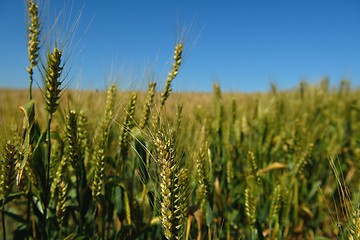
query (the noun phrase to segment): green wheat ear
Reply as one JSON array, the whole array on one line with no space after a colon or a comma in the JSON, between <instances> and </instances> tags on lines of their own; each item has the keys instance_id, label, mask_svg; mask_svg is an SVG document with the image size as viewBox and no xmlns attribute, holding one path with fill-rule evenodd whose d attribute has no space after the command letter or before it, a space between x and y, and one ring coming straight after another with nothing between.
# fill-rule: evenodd
<instances>
[{"instance_id":1,"label":"green wheat ear","mask_svg":"<svg viewBox=\"0 0 360 240\"><path fill-rule=\"evenodd\" d=\"M147 126L150 116L151 107L152 107L154 100L156 84L156 82L151 82L149 85L148 90L146 102L143 109L141 121L139 126L142 130L143 129Z\"/></svg>"},{"instance_id":2,"label":"green wheat ear","mask_svg":"<svg viewBox=\"0 0 360 240\"><path fill-rule=\"evenodd\" d=\"M288 221L288 216L290 205L289 200L290 202L289 190L285 188L281 188L281 199L280 197L281 207L280 222L281 226L285 227L287 224L289 220Z\"/></svg>"},{"instance_id":3,"label":"green wheat ear","mask_svg":"<svg viewBox=\"0 0 360 240\"><path fill-rule=\"evenodd\" d=\"M10 193L15 182L15 165L18 159L18 152L13 144L9 141L5 144L3 151L3 154L1 162L0 171L1 169L0 176L0 199L5 200Z\"/></svg>"},{"instance_id":4,"label":"green wheat ear","mask_svg":"<svg viewBox=\"0 0 360 240\"><path fill-rule=\"evenodd\" d=\"M312 152L313 146L313 145L314 144L310 143L307 148L305 152L304 152L299 160L296 165L295 171L295 175L297 176L301 175L306 164L307 164L307 160L310 156Z\"/></svg>"},{"instance_id":5,"label":"green wheat ear","mask_svg":"<svg viewBox=\"0 0 360 240\"><path fill-rule=\"evenodd\" d=\"M52 53L48 53L47 58L47 65L45 79L45 106L47 111L50 115L57 111L56 110L59 104L60 94L62 90L60 86L62 82L60 79L63 67L61 65L61 61L62 53L58 48L54 48L53 52Z\"/></svg>"},{"instance_id":6,"label":"green wheat ear","mask_svg":"<svg viewBox=\"0 0 360 240\"><path fill-rule=\"evenodd\" d=\"M77 131L78 130L77 125L77 115L75 111L71 110L68 115L67 117L66 134L67 141L68 145L68 156L71 164L73 168L77 171L78 171L79 152L78 140L78 136Z\"/></svg>"},{"instance_id":7,"label":"green wheat ear","mask_svg":"<svg viewBox=\"0 0 360 240\"><path fill-rule=\"evenodd\" d=\"M107 92L106 106L102 120L96 131L95 136L95 145L104 148L108 137L109 128L113 115L114 102L116 95L116 87L113 83L109 88Z\"/></svg>"},{"instance_id":8,"label":"green wheat ear","mask_svg":"<svg viewBox=\"0 0 360 240\"><path fill-rule=\"evenodd\" d=\"M58 192L58 187L61 181L63 181L64 175L65 172L68 165L69 159L68 161L68 156L65 156L61 158L56 170L53 180L51 184L51 188L50 190L52 199L55 197Z\"/></svg>"},{"instance_id":9,"label":"green wheat ear","mask_svg":"<svg viewBox=\"0 0 360 240\"><path fill-rule=\"evenodd\" d=\"M88 162L88 161L90 158L90 153L89 134L88 129L90 129L88 125L88 120L84 112L82 110L79 112L77 128L78 127L77 131L78 135L78 141L80 146L79 148L80 154L82 154L84 161L84 162Z\"/></svg>"},{"instance_id":10,"label":"green wheat ear","mask_svg":"<svg viewBox=\"0 0 360 240\"><path fill-rule=\"evenodd\" d=\"M68 189L68 184L63 181L60 181L57 187L58 191L58 197L56 207L56 218L60 227L62 227L64 222L64 218L66 210L66 197Z\"/></svg>"},{"instance_id":11,"label":"green wheat ear","mask_svg":"<svg viewBox=\"0 0 360 240\"><path fill-rule=\"evenodd\" d=\"M99 148L94 152L95 164L95 174L93 182L92 195L94 200L97 200L101 193L103 188L105 173L104 175L105 165L105 160L104 149L100 148Z\"/></svg>"},{"instance_id":12,"label":"green wheat ear","mask_svg":"<svg viewBox=\"0 0 360 240\"><path fill-rule=\"evenodd\" d=\"M255 178L257 184L260 185L261 183L261 179L260 174L258 170L258 168L254 154L252 151L248 151L248 157L247 157L250 164L252 173L254 178Z\"/></svg>"},{"instance_id":13,"label":"green wheat ear","mask_svg":"<svg viewBox=\"0 0 360 240\"><path fill-rule=\"evenodd\" d=\"M214 82L213 85L213 89L215 97L216 111L216 131L220 136L222 133L222 125L224 118L224 107L222 101L222 97L221 90L219 84L218 84Z\"/></svg>"},{"instance_id":14,"label":"green wheat ear","mask_svg":"<svg viewBox=\"0 0 360 240\"><path fill-rule=\"evenodd\" d=\"M106 106L104 116L95 136L94 143L95 144L92 159L94 165L94 176L92 188L92 195L94 200L96 201L100 195L103 189L104 180L105 176L105 150L107 146L108 136L110 128L111 120L113 113L113 109L116 90L116 86L114 84L109 87L107 94Z\"/></svg>"},{"instance_id":15,"label":"green wheat ear","mask_svg":"<svg viewBox=\"0 0 360 240\"><path fill-rule=\"evenodd\" d=\"M281 185L277 185L273 191L271 198L271 202L269 214L269 221L271 225L276 219L277 214L278 216L280 203L281 193Z\"/></svg>"},{"instance_id":16,"label":"green wheat ear","mask_svg":"<svg viewBox=\"0 0 360 240\"><path fill-rule=\"evenodd\" d=\"M249 223L253 226L255 225L256 221L256 204L254 199L253 192L248 188L246 188L245 191L245 211L246 215L248 218Z\"/></svg>"},{"instance_id":17,"label":"green wheat ear","mask_svg":"<svg viewBox=\"0 0 360 240\"><path fill-rule=\"evenodd\" d=\"M181 129L182 115L183 105L180 103L176 105L176 122L175 133L179 133Z\"/></svg>"},{"instance_id":18,"label":"green wheat ear","mask_svg":"<svg viewBox=\"0 0 360 240\"><path fill-rule=\"evenodd\" d=\"M202 201L210 201L210 187L206 162L207 148L208 150L207 142L206 138L207 138L205 125L201 128L200 145L201 143L200 148L198 153L196 157L196 166L198 181Z\"/></svg>"},{"instance_id":19,"label":"green wheat ear","mask_svg":"<svg viewBox=\"0 0 360 240\"><path fill-rule=\"evenodd\" d=\"M128 105L126 109L125 115L122 126L119 139L119 145L120 151L122 156L125 157L127 154L129 143L129 139L130 133L129 133L131 129L134 125L134 121L135 107L137 99L137 96L136 92L132 92L129 101Z\"/></svg>"}]
</instances>

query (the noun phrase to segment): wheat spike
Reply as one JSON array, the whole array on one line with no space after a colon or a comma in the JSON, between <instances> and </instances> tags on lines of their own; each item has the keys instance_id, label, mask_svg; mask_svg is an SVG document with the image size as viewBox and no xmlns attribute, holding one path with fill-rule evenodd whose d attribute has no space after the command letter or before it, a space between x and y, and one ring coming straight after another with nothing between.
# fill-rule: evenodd
<instances>
[{"instance_id":1,"label":"wheat spike","mask_svg":"<svg viewBox=\"0 0 360 240\"><path fill-rule=\"evenodd\" d=\"M281 191L281 187L282 186L278 185L274 188L273 192L272 197L269 214L269 218L270 224L276 219L276 215L278 214L280 203Z\"/></svg>"},{"instance_id":2,"label":"wheat spike","mask_svg":"<svg viewBox=\"0 0 360 240\"><path fill-rule=\"evenodd\" d=\"M15 182L15 166L16 162L18 159L18 152L13 144L9 141L4 146L0 169L1 169L0 176L0 199L5 200L10 193Z\"/></svg>"},{"instance_id":3,"label":"wheat spike","mask_svg":"<svg viewBox=\"0 0 360 240\"><path fill-rule=\"evenodd\" d=\"M38 63L40 44L39 36L40 34L40 30L39 15L38 6L33 0L29 0L28 3L28 10L27 8L28 16L28 55L29 61L30 63L28 68L27 66L27 72L29 73L30 81L30 101L32 98L32 92L33 74L33 70L36 66Z\"/></svg>"},{"instance_id":4,"label":"wheat spike","mask_svg":"<svg viewBox=\"0 0 360 240\"><path fill-rule=\"evenodd\" d=\"M131 95L126 111L121 130L119 140L120 145L119 147L123 157L127 155L129 138L130 134L129 133L134 124L134 120L133 119L135 112L135 106L137 98L137 94L134 92L132 92Z\"/></svg>"},{"instance_id":5,"label":"wheat spike","mask_svg":"<svg viewBox=\"0 0 360 240\"><path fill-rule=\"evenodd\" d=\"M68 186L64 181L60 181L60 182L57 187L58 189L58 197L56 207L56 218L58 222L59 225L62 226L64 221L64 218L66 210L66 198Z\"/></svg>"},{"instance_id":6,"label":"wheat spike","mask_svg":"<svg viewBox=\"0 0 360 240\"><path fill-rule=\"evenodd\" d=\"M245 211L246 215L248 218L249 222L251 225L255 225L256 219L256 205L255 203L253 194L249 188L246 188L245 191Z\"/></svg>"},{"instance_id":7,"label":"wheat spike","mask_svg":"<svg viewBox=\"0 0 360 240\"><path fill-rule=\"evenodd\" d=\"M103 188L104 180L105 174L104 176L105 165L105 161L104 150L102 149L98 149L94 152L96 163L95 170L95 174L94 178L93 183L92 195L94 200L98 200L97 199L101 193Z\"/></svg>"},{"instance_id":8,"label":"wheat spike","mask_svg":"<svg viewBox=\"0 0 360 240\"><path fill-rule=\"evenodd\" d=\"M165 85L164 90L161 94L161 107L162 109L164 105L172 90L171 88L171 84L173 80L177 75L180 68L182 59L183 43L180 43L176 44L174 52L174 62L172 67L168 75Z\"/></svg>"},{"instance_id":9,"label":"wheat spike","mask_svg":"<svg viewBox=\"0 0 360 240\"><path fill-rule=\"evenodd\" d=\"M56 110L59 104L60 95L62 88L61 90L60 86L62 82L60 79L63 67L61 65L61 61L62 53L58 48L54 48L53 52L48 54L47 57L47 64L45 80L45 96L46 110L47 110L49 114L53 114Z\"/></svg>"},{"instance_id":10,"label":"wheat spike","mask_svg":"<svg viewBox=\"0 0 360 240\"><path fill-rule=\"evenodd\" d=\"M201 145L198 153L196 159L196 166L198 181L200 189L201 197L203 200L210 201L210 185L208 179L208 174L206 162L207 147L207 143L206 138L207 138L206 134L206 130L205 126L202 126L201 131L200 141Z\"/></svg>"},{"instance_id":11,"label":"wheat spike","mask_svg":"<svg viewBox=\"0 0 360 240\"><path fill-rule=\"evenodd\" d=\"M311 153L313 148L313 143L309 144L305 152L304 152L296 165L295 171L295 175L301 175L306 164L307 164L307 160L309 157Z\"/></svg>"},{"instance_id":12,"label":"wheat spike","mask_svg":"<svg viewBox=\"0 0 360 240\"><path fill-rule=\"evenodd\" d=\"M95 166L94 173L94 177L92 189L92 195L94 200L97 200L103 189L105 174L105 152L108 136L110 129L109 129L111 121L113 114L113 108L116 90L114 83L109 88L107 94L106 106L105 111L102 122L97 130L97 133L95 137L95 145L92 160Z\"/></svg>"},{"instance_id":13,"label":"wheat spike","mask_svg":"<svg viewBox=\"0 0 360 240\"><path fill-rule=\"evenodd\" d=\"M77 115L75 111L71 110L67 116L66 134L68 146L68 157L72 167L77 171L78 169L79 154L80 146L78 146L77 121Z\"/></svg>"},{"instance_id":14,"label":"wheat spike","mask_svg":"<svg viewBox=\"0 0 360 240\"><path fill-rule=\"evenodd\" d=\"M156 82L151 82L149 85L148 90L146 102L143 109L141 121L139 126L142 130L143 129L147 126L149 120L151 108L154 101L155 92Z\"/></svg>"},{"instance_id":15,"label":"wheat spike","mask_svg":"<svg viewBox=\"0 0 360 240\"><path fill-rule=\"evenodd\" d=\"M261 178L259 173L258 168L254 154L252 151L248 151L248 158L251 168L252 173L258 185L259 184L260 186L261 182Z\"/></svg>"},{"instance_id":16,"label":"wheat spike","mask_svg":"<svg viewBox=\"0 0 360 240\"><path fill-rule=\"evenodd\" d=\"M172 140L167 138L163 133L159 132L154 140L157 152L157 156L156 161L160 169L160 181L161 203L161 220L166 238L170 240L182 238L186 212L188 195L187 197L187 173L185 169L181 168L178 160L176 159L174 146Z\"/></svg>"}]
</instances>

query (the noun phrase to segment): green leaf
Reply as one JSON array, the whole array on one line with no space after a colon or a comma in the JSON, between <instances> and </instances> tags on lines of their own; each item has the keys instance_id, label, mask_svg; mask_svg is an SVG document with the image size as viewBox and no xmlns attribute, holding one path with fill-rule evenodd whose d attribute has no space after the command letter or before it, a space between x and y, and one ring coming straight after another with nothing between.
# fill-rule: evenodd
<instances>
[{"instance_id":1,"label":"green leaf","mask_svg":"<svg viewBox=\"0 0 360 240\"><path fill-rule=\"evenodd\" d=\"M87 237L83 235L78 235L75 233L73 233L64 238L64 240L80 240L87 239Z\"/></svg>"},{"instance_id":2,"label":"green leaf","mask_svg":"<svg viewBox=\"0 0 360 240\"><path fill-rule=\"evenodd\" d=\"M149 176L147 164L147 152L146 143L139 129L137 128L136 127L137 131L135 130L134 129L135 147L136 153L137 153L140 171L141 181L144 183L142 184L147 184L149 180Z\"/></svg>"},{"instance_id":3,"label":"green leaf","mask_svg":"<svg viewBox=\"0 0 360 240\"><path fill-rule=\"evenodd\" d=\"M25 194L22 192L15 192L17 193L12 193L7 196L5 200L5 204L12 201L13 200L19 198Z\"/></svg>"},{"instance_id":4,"label":"green leaf","mask_svg":"<svg viewBox=\"0 0 360 240\"><path fill-rule=\"evenodd\" d=\"M232 210L234 211L230 211L232 212L228 214L228 219L230 223L235 221L236 217L239 215L239 211L237 210Z\"/></svg>"},{"instance_id":5,"label":"green leaf","mask_svg":"<svg viewBox=\"0 0 360 240\"><path fill-rule=\"evenodd\" d=\"M310 192L309 192L307 196L307 200L311 200L313 197L318 191L322 183L320 180L318 181L317 181L312 184L312 188Z\"/></svg>"},{"instance_id":6,"label":"green leaf","mask_svg":"<svg viewBox=\"0 0 360 240\"><path fill-rule=\"evenodd\" d=\"M210 206L209 202L207 202L206 205L206 209L205 218L206 224L209 228L210 227L213 220L213 212Z\"/></svg>"},{"instance_id":7,"label":"green leaf","mask_svg":"<svg viewBox=\"0 0 360 240\"><path fill-rule=\"evenodd\" d=\"M23 135L24 139L22 147L22 159L19 165L16 178L17 185L19 185L22 178L23 171L27 162L28 162L29 158L30 157L32 152L31 139L31 129L34 123L35 119L35 105L33 101L31 99L25 106L21 106L20 109L23 112L24 116L24 122L25 124L24 129L24 133Z\"/></svg>"},{"instance_id":8,"label":"green leaf","mask_svg":"<svg viewBox=\"0 0 360 240\"><path fill-rule=\"evenodd\" d=\"M123 213L123 203L122 192L122 188L121 188L117 186L116 188L115 186L114 195L114 205L116 210L119 215L120 215L122 211Z\"/></svg>"},{"instance_id":9,"label":"green leaf","mask_svg":"<svg viewBox=\"0 0 360 240\"><path fill-rule=\"evenodd\" d=\"M9 216L10 217L15 220L15 221L20 223L25 224L27 223L27 220L23 218L22 219L23 215L18 215L14 213L8 211L4 211L5 215Z\"/></svg>"},{"instance_id":10,"label":"green leaf","mask_svg":"<svg viewBox=\"0 0 360 240\"><path fill-rule=\"evenodd\" d=\"M265 239L263 235L263 232L262 227L258 220L256 220L256 226L258 234L258 238L259 240L263 240Z\"/></svg>"},{"instance_id":11,"label":"green leaf","mask_svg":"<svg viewBox=\"0 0 360 240\"><path fill-rule=\"evenodd\" d=\"M44 152L43 145L41 144L44 139L45 134L42 134L33 152L32 161L32 165L33 171L34 171L40 185L35 187L40 188L42 189L41 193L45 193L47 192L46 173L46 172L43 159L44 155Z\"/></svg>"},{"instance_id":12,"label":"green leaf","mask_svg":"<svg viewBox=\"0 0 360 240\"><path fill-rule=\"evenodd\" d=\"M119 185L121 186L117 186L115 187L114 200L114 205L118 215L119 215L122 220L126 219L127 224L132 224L131 215L130 200L128 196L127 192L124 185L122 184Z\"/></svg>"},{"instance_id":13,"label":"green leaf","mask_svg":"<svg viewBox=\"0 0 360 240\"><path fill-rule=\"evenodd\" d=\"M34 122L35 118L35 104L33 100L31 100L24 105L26 106L22 106L19 108L23 111L26 122L27 123L26 128L30 128Z\"/></svg>"},{"instance_id":14,"label":"green leaf","mask_svg":"<svg viewBox=\"0 0 360 240\"><path fill-rule=\"evenodd\" d=\"M314 240L329 240L331 239L323 236L316 236L315 235Z\"/></svg>"}]
</instances>

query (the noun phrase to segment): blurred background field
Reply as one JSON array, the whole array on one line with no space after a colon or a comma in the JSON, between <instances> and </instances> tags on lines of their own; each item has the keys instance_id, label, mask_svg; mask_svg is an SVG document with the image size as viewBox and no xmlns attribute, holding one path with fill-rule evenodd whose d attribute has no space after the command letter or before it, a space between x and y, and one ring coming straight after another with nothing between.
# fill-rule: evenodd
<instances>
[{"instance_id":1,"label":"blurred background field","mask_svg":"<svg viewBox=\"0 0 360 240\"><path fill-rule=\"evenodd\" d=\"M218 85L214 83L214 93L172 93L161 114L156 110L160 100L157 95L151 115L160 115L165 128L170 129L179 124L181 130L177 130L176 143L178 155L185 163L189 172L189 209L199 208L203 210L204 222L198 219L188 222L189 232L187 237L194 238L199 234L198 224L209 231L201 234L204 240L211 236L216 239L232 238L234 236L259 239L261 235L268 239L330 239L357 235L357 207L359 198L360 114L359 90L351 89L350 82L344 80L340 86L330 89L328 80L324 79L320 84L311 86L304 82L292 90L278 91L275 85L271 85L271 91L264 93L245 94L239 93L222 93ZM58 112L54 116L52 131L61 133L65 131L67 112L71 109L84 112L88 121L87 130L88 142L94 139L105 109L106 92L80 91L65 89ZM1 132L3 141L22 129L22 114L19 108L27 99L27 91L1 89L1 106ZM130 200L131 219L141 225L133 225L135 229L150 220L152 215L144 210L150 208L156 211L156 204L138 206L141 193L139 186L158 182L154 175L147 182L143 182L141 171L134 175L140 178L135 181L131 172L125 172L123 182L127 187L123 190L132 192L134 198ZM126 107L130 92L116 92L112 127L109 130L109 144L106 153L108 160L116 158L116 141L121 131L123 118L127 115ZM202 148L201 131L204 126L207 130L206 144L209 148L205 156L211 163L211 167L207 164L206 170L209 181L211 209L202 207L197 157ZM146 93L138 92L133 128L136 129L142 117L141 110L146 98ZM40 126L45 124L40 121L46 117L45 110L41 108L43 99L39 90L34 90L34 99L37 106L36 115ZM134 168L140 167L137 162L138 154L136 144L137 138L129 137L129 144L133 146L126 158ZM155 133L150 126L154 119L150 119L149 128L143 132L141 139L145 138L148 146ZM137 229L137 233L125 231L123 236L134 237L157 236ZM339 176L334 175L329 159L333 159ZM148 191L156 195L157 188L149 187ZM338 176L342 187L346 188L345 194L341 189L337 180ZM109 233L108 237L117 235L113 228ZM140 216L132 212L141 210L145 211ZM248 204L254 205L253 217ZM186 219L190 219L194 212L189 211ZM180 104L182 108L181 117L177 113ZM16 209L15 205L8 204L9 209ZM64 232L71 230L70 224ZM76 220L68 216L70 222ZM252 201L248 202L250 192ZM116 222L109 221L110 226ZM93 147L89 145L90 153Z\"/></svg>"}]
</instances>

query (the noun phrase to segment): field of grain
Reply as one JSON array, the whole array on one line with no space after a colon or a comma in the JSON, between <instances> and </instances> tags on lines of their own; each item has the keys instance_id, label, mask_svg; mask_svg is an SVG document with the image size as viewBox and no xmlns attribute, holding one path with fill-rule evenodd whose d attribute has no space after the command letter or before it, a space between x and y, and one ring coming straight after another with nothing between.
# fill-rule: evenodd
<instances>
[{"instance_id":1,"label":"field of grain","mask_svg":"<svg viewBox=\"0 0 360 240\"><path fill-rule=\"evenodd\" d=\"M41 90L32 85L40 50L38 36L39 26L36 3L29 0L29 90L0 89L1 150L0 183L1 229L3 239L221 239L360 239L359 193L360 123L360 89L352 89L349 81L343 80L339 86L330 87L328 79L324 79L317 85L310 85L303 81L294 89L279 92L274 84L268 93L223 93L217 83L213 83L213 93L180 93L171 91L171 84L181 69L182 51L185 46L181 41L174 46L173 63L166 79L149 82L148 91L119 91L115 84L110 85L107 91L81 91L64 88L62 51L56 47L47 53L42 78L36 81L44 83Z\"/></svg>"}]
</instances>

